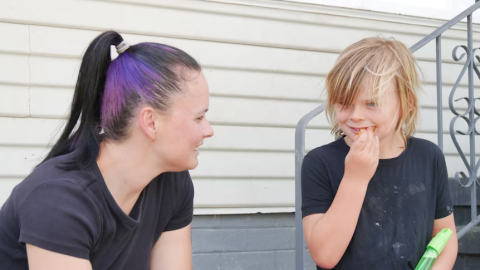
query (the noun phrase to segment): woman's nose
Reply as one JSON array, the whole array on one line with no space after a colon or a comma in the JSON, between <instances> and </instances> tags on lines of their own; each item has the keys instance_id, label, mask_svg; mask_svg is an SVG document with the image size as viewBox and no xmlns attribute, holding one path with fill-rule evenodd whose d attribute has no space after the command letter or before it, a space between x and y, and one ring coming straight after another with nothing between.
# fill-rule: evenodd
<instances>
[{"instance_id":1,"label":"woman's nose","mask_svg":"<svg viewBox=\"0 0 480 270\"><path fill-rule=\"evenodd\" d=\"M212 137L214 135L214 131L210 123L207 120L207 126L204 133L204 137L207 138Z\"/></svg>"}]
</instances>

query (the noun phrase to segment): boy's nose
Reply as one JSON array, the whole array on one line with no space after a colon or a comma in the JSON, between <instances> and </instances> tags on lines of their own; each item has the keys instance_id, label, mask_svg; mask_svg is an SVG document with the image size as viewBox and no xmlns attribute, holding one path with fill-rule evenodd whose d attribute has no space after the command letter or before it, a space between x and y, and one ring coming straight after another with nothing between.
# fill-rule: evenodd
<instances>
[{"instance_id":1,"label":"boy's nose","mask_svg":"<svg viewBox=\"0 0 480 270\"><path fill-rule=\"evenodd\" d=\"M352 112L350 116L350 118L351 120L356 122L365 120L365 115L362 108L356 107L355 107Z\"/></svg>"}]
</instances>

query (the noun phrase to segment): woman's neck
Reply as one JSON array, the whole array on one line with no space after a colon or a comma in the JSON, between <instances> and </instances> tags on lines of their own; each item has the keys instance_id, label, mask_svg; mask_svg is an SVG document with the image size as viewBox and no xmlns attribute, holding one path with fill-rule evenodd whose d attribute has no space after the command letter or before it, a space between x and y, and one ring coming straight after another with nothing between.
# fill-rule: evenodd
<instances>
[{"instance_id":1,"label":"woman's neck","mask_svg":"<svg viewBox=\"0 0 480 270\"><path fill-rule=\"evenodd\" d=\"M154 158L148 156L148 145L144 145L127 141L120 144L106 141L100 144L100 154L97 160L97 164L104 179L109 191L121 209L128 215L132 209L144 188L157 176L163 172L159 166L153 166Z\"/></svg>"}]
</instances>

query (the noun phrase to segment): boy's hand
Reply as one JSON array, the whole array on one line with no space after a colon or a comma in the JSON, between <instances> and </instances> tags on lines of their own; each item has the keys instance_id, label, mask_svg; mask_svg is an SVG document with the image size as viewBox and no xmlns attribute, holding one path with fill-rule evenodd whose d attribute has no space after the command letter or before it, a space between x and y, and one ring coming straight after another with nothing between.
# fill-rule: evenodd
<instances>
[{"instance_id":1,"label":"boy's hand","mask_svg":"<svg viewBox=\"0 0 480 270\"><path fill-rule=\"evenodd\" d=\"M360 133L359 137L354 141L345 160L345 173L344 178L349 179L356 179L356 181L361 181L368 185L376 170L379 162L379 138L373 134L373 130L370 126L365 132Z\"/></svg>"}]
</instances>

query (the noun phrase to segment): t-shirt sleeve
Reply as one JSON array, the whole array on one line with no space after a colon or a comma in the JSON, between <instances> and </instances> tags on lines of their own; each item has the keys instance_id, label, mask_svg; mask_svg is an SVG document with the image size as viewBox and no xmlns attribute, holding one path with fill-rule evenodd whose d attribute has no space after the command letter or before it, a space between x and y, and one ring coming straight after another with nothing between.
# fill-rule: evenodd
<instances>
[{"instance_id":1,"label":"t-shirt sleeve","mask_svg":"<svg viewBox=\"0 0 480 270\"><path fill-rule=\"evenodd\" d=\"M95 205L77 184L66 181L56 180L42 183L32 189L19 206L17 210L17 218L19 223L20 231L19 242L26 243L54 252L85 259L89 259L89 254L93 247L100 228L100 219L96 211Z\"/></svg>"},{"instance_id":2,"label":"t-shirt sleeve","mask_svg":"<svg viewBox=\"0 0 480 270\"><path fill-rule=\"evenodd\" d=\"M170 231L177 230L183 228L187 226L192 222L194 206L193 202L194 196L194 188L192 180L188 171L186 171L177 174L175 181L176 181L176 196L175 201L174 212L172 217L166 227L164 231Z\"/></svg>"},{"instance_id":3,"label":"t-shirt sleeve","mask_svg":"<svg viewBox=\"0 0 480 270\"><path fill-rule=\"evenodd\" d=\"M312 214L325 213L331 205L335 196L329 179L327 170L323 161L319 156L318 153L311 152L305 156L302 165L301 173L302 205L302 217L304 217Z\"/></svg>"},{"instance_id":4,"label":"t-shirt sleeve","mask_svg":"<svg viewBox=\"0 0 480 270\"><path fill-rule=\"evenodd\" d=\"M449 187L448 182L448 176L444 154L439 150L437 161L437 181L436 200L435 219L438 219L446 217L453 213L453 208L451 196Z\"/></svg>"}]
</instances>

